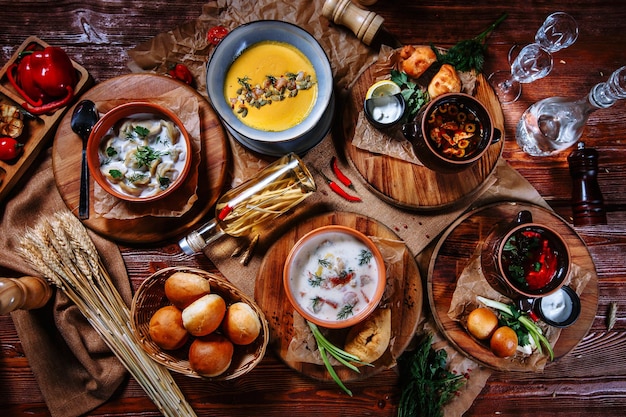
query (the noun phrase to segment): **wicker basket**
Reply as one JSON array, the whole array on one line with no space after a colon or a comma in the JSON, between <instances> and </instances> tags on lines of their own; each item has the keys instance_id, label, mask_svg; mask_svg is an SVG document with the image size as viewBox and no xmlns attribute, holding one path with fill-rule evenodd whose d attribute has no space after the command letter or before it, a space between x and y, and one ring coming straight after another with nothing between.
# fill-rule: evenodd
<instances>
[{"instance_id":1,"label":"wicker basket","mask_svg":"<svg viewBox=\"0 0 626 417\"><path fill-rule=\"evenodd\" d=\"M157 362L163 365L172 371L188 376L213 380L230 380L245 374L254 368L263 359L269 340L269 328L264 314L254 301L240 291L222 277L199 269L182 267L169 267L158 271L145 280L141 285L134 296L131 309L132 327L137 340L144 350ZM191 368L188 359L188 352L193 336L182 348L172 351L166 351L162 349L152 341L149 335L149 322L154 313L160 308L171 304L165 295L164 286L166 280L173 274L178 271L193 273L205 277L211 283L211 292L221 295L228 305L241 301L248 303L258 315L262 326L260 335L252 344L244 346L236 345L231 365L223 374L210 378L201 376Z\"/></svg>"}]
</instances>

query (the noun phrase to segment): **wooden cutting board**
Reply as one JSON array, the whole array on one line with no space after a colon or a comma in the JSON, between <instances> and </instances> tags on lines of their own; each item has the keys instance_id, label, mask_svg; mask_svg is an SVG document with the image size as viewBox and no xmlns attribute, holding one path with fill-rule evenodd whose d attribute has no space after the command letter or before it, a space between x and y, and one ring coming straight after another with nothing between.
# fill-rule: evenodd
<instances>
[{"instance_id":1,"label":"wooden cutting board","mask_svg":"<svg viewBox=\"0 0 626 417\"><path fill-rule=\"evenodd\" d=\"M529 369L522 363L508 359L498 358L492 354L488 347L479 343L469 335L459 323L449 318L448 313L457 279L468 263L476 248L490 232L497 222L509 219L513 220L517 213L522 210L528 210L532 213L534 223L548 224L563 236L569 247L573 263L593 274L580 296L581 304L581 313L578 319L572 326L562 329L556 344L553 348L556 359L570 352L586 335L595 318L598 304L598 282L594 262L583 241L567 222L551 211L537 206L523 203L498 203L477 209L466 214L453 223L443 235L434 250L428 269L427 287L430 306L436 322L440 329L454 346L469 357L486 366L497 370L524 371Z\"/></svg>"},{"instance_id":2,"label":"wooden cutting board","mask_svg":"<svg viewBox=\"0 0 626 417\"><path fill-rule=\"evenodd\" d=\"M288 349L294 333L293 320L293 309L283 289L283 268L287 255L298 239L311 230L328 225L342 225L356 229L368 236L376 236L387 239L400 240L392 230L371 218L353 213L341 212L331 212L309 219L295 227L280 237L268 251L261 264L255 284L255 300L264 312L269 323L271 339L270 344L284 362L292 368L306 375L321 380L332 380L324 366L294 361L287 358ZM407 247L398 271L387 271L387 275L395 280L393 294L389 303L392 309L392 336L393 344L388 351L396 358L404 351L414 335L421 315L423 297L421 280L417 264ZM337 373L343 381L364 379L383 370L385 366L362 367L360 375L344 367L336 367ZM339 342L345 339L345 330L335 330L328 334L330 338Z\"/></svg>"},{"instance_id":3,"label":"wooden cutting board","mask_svg":"<svg viewBox=\"0 0 626 417\"><path fill-rule=\"evenodd\" d=\"M198 99L201 125L201 160L199 170L197 194L198 198L189 211L179 217L167 217L147 216L134 219L108 219L94 215L93 202L93 178L90 178L90 218L83 221L85 225L103 235L115 240L133 243L149 243L161 241L181 234L207 214L219 196L225 184L228 159L227 137L219 119L207 101L196 91L178 81L168 77L154 74L129 74L108 80L95 86L84 94L80 99L89 99L96 102L119 99L147 99L165 94L174 90ZM68 208L74 213L78 212L82 141L72 130L70 124L73 107L67 113L60 123L53 145L53 169L58 189Z\"/></svg>"},{"instance_id":4,"label":"wooden cutting board","mask_svg":"<svg viewBox=\"0 0 626 417\"><path fill-rule=\"evenodd\" d=\"M485 181L493 172L504 147L504 117L497 97L483 75L478 75L475 97L485 105L494 119L494 126L502 131L502 140L491 146L477 164L459 173L451 174L439 174L425 167L385 155L373 153L356 147L352 143L359 115L363 110L364 99L368 89L374 82L374 64L364 71L352 87L346 100L343 121L343 133L346 156L372 190L389 203L404 208L418 210L435 210L448 208L462 204L478 192Z\"/></svg>"}]
</instances>

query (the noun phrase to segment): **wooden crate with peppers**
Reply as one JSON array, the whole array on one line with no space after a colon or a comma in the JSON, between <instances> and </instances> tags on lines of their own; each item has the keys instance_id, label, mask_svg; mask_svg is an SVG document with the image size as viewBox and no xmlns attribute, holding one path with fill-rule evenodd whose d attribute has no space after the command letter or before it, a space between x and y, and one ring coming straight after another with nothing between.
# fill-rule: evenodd
<instances>
[{"instance_id":1,"label":"wooden crate with peppers","mask_svg":"<svg viewBox=\"0 0 626 417\"><path fill-rule=\"evenodd\" d=\"M32 164L38 154L53 135L56 127L65 113L82 93L92 84L93 80L85 68L74 61L60 48L52 46L33 36L26 39L0 71L0 202L4 199Z\"/></svg>"}]
</instances>

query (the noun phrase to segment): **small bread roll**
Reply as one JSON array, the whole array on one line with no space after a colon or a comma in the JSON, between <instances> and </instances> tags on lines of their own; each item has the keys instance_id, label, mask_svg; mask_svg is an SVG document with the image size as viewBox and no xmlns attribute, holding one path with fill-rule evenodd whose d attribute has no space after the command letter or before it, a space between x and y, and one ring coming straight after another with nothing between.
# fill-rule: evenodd
<instances>
[{"instance_id":1,"label":"small bread roll","mask_svg":"<svg viewBox=\"0 0 626 417\"><path fill-rule=\"evenodd\" d=\"M209 294L211 289L209 281L205 278L196 274L184 272L176 272L166 280L164 286L165 294L169 301L181 310L185 308L193 302L204 295Z\"/></svg>"},{"instance_id":2,"label":"small bread roll","mask_svg":"<svg viewBox=\"0 0 626 417\"><path fill-rule=\"evenodd\" d=\"M391 309L377 309L365 320L352 327L349 331L346 340L344 350L349 353L356 355L362 362L372 363L383 355L389 345L391 337Z\"/></svg>"},{"instance_id":3,"label":"small bread roll","mask_svg":"<svg viewBox=\"0 0 626 417\"><path fill-rule=\"evenodd\" d=\"M192 303L182 311L182 319L185 329L194 336L205 336L215 331L220 325L224 317L226 310L226 305L224 300L219 294L207 294Z\"/></svg>"},{"instance_id":4,"label":"small bread roll","mask_svg":"<svg viewBox=\"0 0 626 417\"><path fill-rule=\"evenodd\" d=\"M437 60L436 55L430 46L416 46L406 45L401 49L400 54L401 61L400 64L400 69L412 78L418 78L425 73L428 68Z\"/></svg>"},{"instance_id":5,"label":"small bread roll","mask_svg":"<svg viewBox=\"0 0 626 417\"><path fill-rule=\"evenodd\" d=\"M189 334L183 325L182 318L182 314L180 310L174 306L165 306L156 311L149 321L149 334L152 340L160 347L165 350L174 350L183 346L188 339Z\"/></svg>"},{"instance_id":6,"label":"small bread roll","mask_svg":"<svg viewBox=\"0 0 626 417\"><path fill-rule=\"evenodd\" d=\"M190 346L189 357L190 367L200 375L208 377L215 377L225 372L229 367L231 363L234 351L234 345L225 337L218 334L211 334L207 336L195 339Z\"/></svg>"},{"instance_id":7,"label":"small bread roll","mask_svg":"<svg viewBox=\"0 0 626 417\"><path fill-rule=\"evenodd\" d=\"M247 345L253 342L259 336L261 329L261 323L258 316L251 306L244 302L237 302L228 307L223 323L222 328L226 336L236 345Z\"/></svg>"},{"instance_id":8,"label":"small bread roll","mask_svg":"<svg viewBox=\"0 0 626 417\"><path fill-rule=\"evenodd\" d=\"M440 69L430 82L428 88L428 92L431 99L445 93L460 92L462 87L460 79L454 67L448 64L443 64Z\"/></svg>"}]
</instances>

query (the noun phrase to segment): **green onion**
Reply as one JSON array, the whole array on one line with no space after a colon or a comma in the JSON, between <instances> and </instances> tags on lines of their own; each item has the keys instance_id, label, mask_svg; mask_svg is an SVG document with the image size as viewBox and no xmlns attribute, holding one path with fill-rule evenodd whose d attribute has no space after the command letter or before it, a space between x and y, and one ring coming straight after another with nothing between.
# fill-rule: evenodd
<instances>
[{"instance_id":1,"label":"green onion","mask_svg":"<svg viewBox=\"0 0 626 417\"><path fill-rule=\"evenodd\" d=\"M306 321L317 343L320 354L325 365L329 373L333 379L348 395L352 396L352 392L345 386L335 371L329 360L327 354L329 354L342 364L355 372L360 373L359 369L353 364L355 363L368 366L374 366L371 364L360 360L358 356L349 353L332 344L320 331L318 327L313 323Z\"/></svg>"},{"instance_id":2,"label":"green onion","mask_svg":"<svg viewBox=\"0 0 626 417\"><path fill-rule=\"evenodd\" d=\"M486 306L503 312L513 317L521 324L522 324L534 341L539 353L543 353L542 344L546 349L551 362L554 358L554 353L549 341L543 334L541 328L534 323L530 318L522 313L515 307L504 303L479 296L477 296L477 300Z\"/></svg>"}]
</instances>

